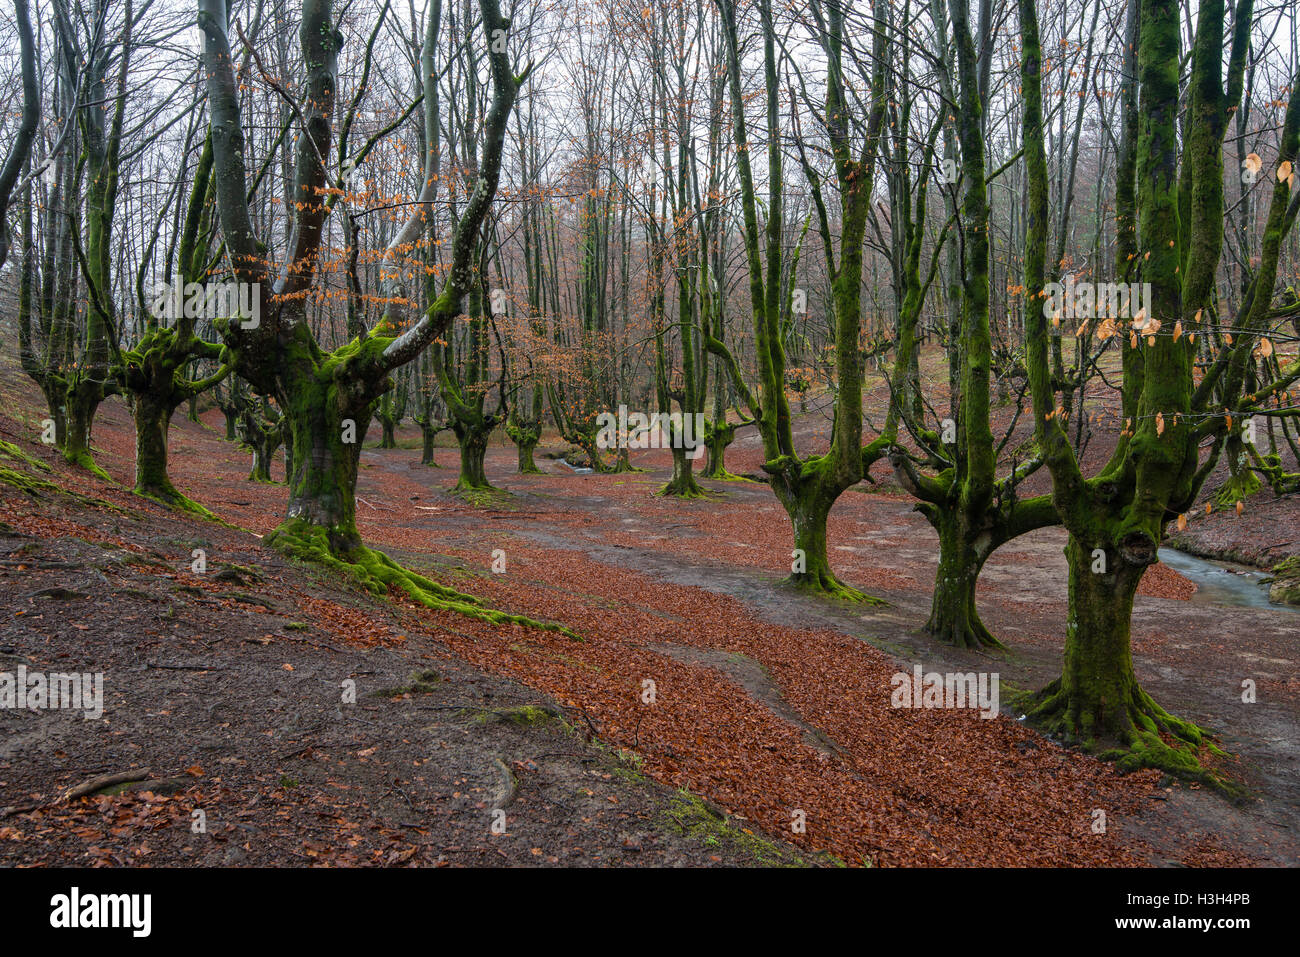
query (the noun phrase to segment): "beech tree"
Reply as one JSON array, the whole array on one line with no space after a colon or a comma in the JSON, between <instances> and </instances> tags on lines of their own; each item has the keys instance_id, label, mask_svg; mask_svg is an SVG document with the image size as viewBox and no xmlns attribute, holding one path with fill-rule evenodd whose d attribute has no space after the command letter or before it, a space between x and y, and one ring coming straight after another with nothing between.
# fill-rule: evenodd
<instances>
[{"instance_id":1,"label":"beech tree","mask_svg":"<svg viewBox=\"0 0 1300 957\"><path fill-rule=\"evenodd\" d=\"M740 68L740 41L734 0L718 0L726 43L733 132L743 211L743 229L759 375L756 392L749 386L734 354L715 338L706 339L709 350L723 357L732 379L762 437L766 459L762 467L771 477L772 489L792 520L795 548L790 583L802 588L860 602L868 597L838 581L830 567L827 551L827 516L839 495L861 480L870 463L888 447L886 440L862 446L862 383L859 350L862 249L886 104L885 78L887 3L877 0L872 10L875 22L868 114L855 124L846 93L845 9L836 1L813 4L818 13L818 39L827 60L825 119L841 206L838 258L824 202L818 204L824 252L832 279L836 386L834 433L828 453L803 457L796 451L788 397L785 392L786 354L780 330L784 173L780 134L780 94L773 13L770 0L759 0L765 81L767 178L766 229L761 234Z\"/></svg>"},{"instance_id":2,"label":"beech tree","mask_svg":"<svg viewBox=\"0 0 1300 957\"><path fill-rule=\"evenodd\" d=\"M24 256L19 316L21 361L24 371L35 380L46 397L56 442L67 460L107 479L92 457L90 439L95 414L104 399L121 391L111 365L119 351L114 295L113 228L117 206L122 141L128 98L128 79L132 52L132 4L128 1L120 28L109 21L109 0L96 0L92 10L70 10L64 0L53 2L57 101L66 123L58 146L44 162L48 180L45 250L38 277L35 256ZM85 290L85 312L78 308L78 290Z\"/></svg>"},{"instance_id":3,"label":"beech tree","mask_svg":"<svg viewBox=\"0 0 1300 957\"><path fill-rule=\"evenodd\" d=\"M293 457L285 519L263 542L288 554L345 569L376 592L396 585L420 603L498 619L523 620L482 609L476 600L406 570L363 545L355 522L355 490L360 446L376 400L392 386L390 373L413 360L456 319L473 282L472 257L499 180L504 136L520 82L530 68L514 74L506 47L509 23L502 17L497 0L481 0L479 7L492 87L473 188L456 221L442 289L416 322L402 332L384 320L335 350L322 351L305 318L332 189L342 192L341 175L331 179L327 161L331 153L337 57L341 41L330 0L303 0L300 39L305 73L302 99L293 106L301 126L296 149L290 257L276 268L261 254L250 219L238 88L232 68L225 0L199 0L198 7L214 155L214 189L231 272L259 290L261 319L256 328L228 323L224 332L229 363L257 391L274 397L287 420ZM436 102L436 72L426 67L422 71L425 103ZM436 50L436 30L431 27L423 51L431 57ZM426 152L424 181L436 173Z\"/></svg>"},{"instance_id":4,"label":"beech tree","mask_svg":"<svg viewBox=\"0 0 1300 957\"><path fill-rule=\"evenodd\" d=\"M39 124L41 105L41 91L37 76L36 48L27 0L14 0L15 16L20 45L20 65L23 95L20 122L8 151L0 167L0 268L7 262L10 245L10 236L7 212L12 197L27 166Z\"/></svg>"},{"instance_id":5,"label":"beech tree","mask_svg":"<svg viewBox=\"0 0 1300 957\"><path fill-rule=\"evenodd\" d=\"M1221 438L1300 376L1300 362L1278 379L1246 391L1244 371L1268 326L1281 246L1300 207L1291 197L1300 126L1300 76L1293 81L1275 161L1272 192L1258 266L1244 291L1236 321L1199 381L1194 373L1198 347L1224 319L1214 292L1224 236L1222 143L1229 119L1240 103L1253 8L1251 0L1237 4L1229 33L1223 0L1207 0L1199 5L1192 45L1185 130L1179 137L1179 5L1173 0L1134 0L1128 35L1136 67L1124 96L1124 131L1116 205L1116 274L1151 285L1150 312L1134 316L1130 329L1121 329L1110 315L1099 320L1101 346L1122 349L1123 430L1110 461L1094 476L1085 476L1066 434L1051 379L1052 326L1044 308L1049 185L1042 122L1041 48L1035 0L1021 0L1023 123L1029 189L1025 265L1027 355L1037 432L1053 481L1053 500L1069 535L1069 610L1062 676L1039 693L1028 717L1041 726L1117 759L1121 767L1153 766L1203 777L1196 750L1205 740L1202 728L1168 713L1142 689L1133 671L1130 631L1134 594L1170 523L1188 511L1218 459ZM1205 457L1199 451L1207 437L1216 440ZM1225 33L1229 44L1224 82Z\"/></svg>"},{"instance_id":6,"label":"beech tree","mask_svg":"<svg viewBox=\"0 0 1300 957\"><path fill-rule=\"evenodd\" d=\"M914 468L914 459L901 444L892 445L889 456L901 485L920 500L917 507L939 534L939 562L926 631L956 645L974 647L1001 645L979 618L975 588L983 565L996 549L1017 536L1058 522L1049 496L1020 497L1018 487L1044 463L1034 449L1000 478L997 459L1011 437L1010 431L998 442L991 424L993 346L990 333L990 221L979 63L965 0L952 0L950 7L957 68L955 115L961 160L959 224L956 297L960 312L949 347L951 416L929 430L917 415L920 385L913 365L918 314L937 267L941 244L937 245L925 280L919 272L927 186L925 179L918 186L915 212L910 211L907 194L901 197L898 230L904 243L903 288L890 410L883 436L892 442L901 418L924 454L919 462L936 470L932 476ZM906 134L907 107L891 121L899 136ZM936 124L929 134L923 171L929 164L939 128ZM933 7L937 35L943 36L943 10Z\"/></svg>"}]
</instances>

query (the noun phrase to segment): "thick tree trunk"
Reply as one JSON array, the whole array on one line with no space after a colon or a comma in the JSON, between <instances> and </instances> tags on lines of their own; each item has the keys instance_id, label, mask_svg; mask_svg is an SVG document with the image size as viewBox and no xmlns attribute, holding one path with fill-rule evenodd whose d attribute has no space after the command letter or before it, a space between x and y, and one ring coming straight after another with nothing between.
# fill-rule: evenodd
<instances>
[{"instance_id":1,"label":"thick tree trunk","mask_svg":"<svg viewBox=\"0 0 1300 957\"><path fill-rule=\"evenodd\" d=\"M541 470L537 466L534 460L534 451L540 440L541 434L540 424L536 421L522 422L516 419L512 422L508 422L506 430L509 438L516 444L518 456L518 470L520 474L539 474Z\"/></svg>"},{"instance_id":2,"label":"thick tree trunk","mask_svg":"<svg viewBox=\"0 0 1300 957\"><path fill-rule=\"evenodd\" d=\"M1155 558L1145 550L1135 557L1114 543L1084 544L1072 535L1065 551L1069 564L1069 607L1062 676L1038 694L1038 703L1028 717L1046 730L1061 734L1067 740L1117 759L1120 768L1154 766L1193 772L1198 766L1191 753L1172 748L1160 738L1164 733L1198 746L1203 738L1198 728L1166 713L1141 689L1133 669L1130 626L1135 593L1144 571Z\"/></svg>"},{"instance_id":3,"label":"thick tree trunk","mask_svg":"<svg viewBox=\"0 0 1300 957\"><path fill-rule=\"evenodd\" d=\"M169 505L184 501L184 496L180 495L171 482L167 470L169 424L173 410L167 405L156 402L144 395L136 395L134 402L133 415L136 431L136 465L135 492L164 502Z\"/></svg>"},{"instance_id":4,"label":"thick tree trunk","mask_svg":"<svg viewBox=\"0 0 1300 957\"><path fill-rule=\"evenodd\" d=\"M380 418L382 431L380 449L393 449L397 448L397 444L395 436L395 422L390 418Z\"/></svg>"},{"instance_id":5,"label":"thick tree trunk","mask_svg":"<svg viewBox=\"0 0 1300 957\"><path fill-rule=\"evenodd\" d=\"M492 489L492 487L486 478L484 461L492 428L485 428L473 423L458 423L454 428L460 452L460 473L454 490L459 491Z\"/></svg>"},{"instance_id":6,"label":"thick tree trunk","mask_svg":"<svg viewBox=\"0 0 1300 957\"><path fill-rule=\"evenodd\" d=\"M538 439L526 437L517 443L518 461L518 470L520 474L539 474L541 471L535 463L534 454Z\"/></svg>"},{"instance_id":7,"label":"thick tree trunk","mask_svg":"<svg viewBox=\"0 0 1300 957\"><path fill-rule=\"evenodd\" d=\"M422 439L422 450L421 465L433 467L438 467L435 458L435 441L438 430L427 423L421 423Z\"/></svg>"},{"instance_id":8,"label":"thick tree trunk","mask_svg":"<svg viewBox=\"0 0 1300 957\"><path fill-rule=\"evenodd\" d=\"M835 496L823 493L816 485L808 484L795 493L778 496L792 520L795 548L791 560L791 574L787 580L789 584L818 593L860 601L870 599L839 581L831 569L828 556L827 533L828 515L835 502Z\"/></svg>"},{"instance_id":9,"label":"thick tree trunk","mask_svg":"<svg viewBox=\"0 0 1300 957\"><path fill-rule=\"evenodd\" d=\"M226 406L222 410L225 420L225 437L227 441L235 441L237 437L236 428L236 420L237 416L236 412L232 407Z\"/></svg>"},{"instance_id":10,"label":"thick tree trunk","mask_svg":"<svg viewBox=\"0 0 1300 957\"><path fill-rule=\"evenodd\" d=\"M284 414L288 419L291 468L286 474L289 496L285 522L267 537L269 543L291 535L300 541L322 535L331 557L346 561L365 553L355 520L355 494L360 451L370 419L368 406L353 408L339 401L333 383L321 382L322 376L299 384L292 403L284 402Z\"/></svg>"},{"instance_id":11,"label":"thick tree trunk","mask_svg":"<svg viewBox=\"0 0 1300 957\"><path fill-rule=\"evenodd\" d=\"M83 380L69 386L66 395L66 431L63 449L67 461L88 469L103 478L109 478L94 462L90 444L94 417L103 398L102 388L98 385Z\"/></svg>"},{"instance_id":12,"label":"thick tree trunk","mask_svg":"<svg viewBox=\"0 0 1300 957\"><path fill-rule=\"evenodd\" d=\"M707 478L722 480L730 476L725 467L725 452L734 439L735 429L733 425L721 425L715 422L708 430L705 441L707 453L707 464L702 474Z\"/></svg>"},{"instance_id":13,"label":"thick tree trunk","mask_svg":"<svg viewBox=\"0 0 1300 957\"><path fill-rule=\"evenodd\" d=\"M671 449L673 458L673 471L672 478L662 489L660 494L685 498L703 497L705 493L701 486L696 482L693 472L693 460L687 455L688 449L675 447Z\"/></svg>"},{"instance_id":14,"label":"thick tree trunk","mask_svg":"<svg viewBox=\"0 0 1300 957\"><path fill-rule=\"evenodd\" d=\"M976 602L976 588L979 574L991 549L988 532L973 532L951 511L936 508L928 510L927 517L940 536L940 553L930 613L925 629L931 635L953 645L972 648L1001 646L979 618Z\"/></svg>"}]
</instances>

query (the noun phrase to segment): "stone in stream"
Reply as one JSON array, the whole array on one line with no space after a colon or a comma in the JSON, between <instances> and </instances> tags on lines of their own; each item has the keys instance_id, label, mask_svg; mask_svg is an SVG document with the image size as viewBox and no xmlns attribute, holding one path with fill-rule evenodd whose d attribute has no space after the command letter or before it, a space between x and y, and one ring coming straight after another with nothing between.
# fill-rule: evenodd
<instances>
[{"instance_id":1,"label":"stone in stream","mask_svg":"<svg viewBox=\"0 0 1300 957\"><path fill-rule=\"evenodd\" d=\"M1270 585L1269 594L1269 602L1280 604L1300 605L1300 556L1293 556L1273 567L1274 577Z\"/></svg>"}]
</instances>

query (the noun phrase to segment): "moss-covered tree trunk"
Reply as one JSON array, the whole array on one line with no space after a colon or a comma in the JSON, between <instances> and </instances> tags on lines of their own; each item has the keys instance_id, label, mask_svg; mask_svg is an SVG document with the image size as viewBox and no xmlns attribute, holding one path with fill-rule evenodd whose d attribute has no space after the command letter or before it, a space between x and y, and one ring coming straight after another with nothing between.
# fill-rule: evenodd
<instances>
[{"instance_id":1,"label":"moss-covered tree trunk","mask_svg":"<svg viewBox=\"0 0 1300 957\"><path fill-rule=\"evenodd\" d=\"M271 434L268 430L259 440L250 442L252 458L249 480L261 483L268 484L274 482L271 467L279 441L271 439Z\"/></svg>"},{"instance_id":2,"label":"moss-covered tree trunk","mask_svg":"<svg viewBox=\"0 0 1300 957\"><path fill-rule=\"evenodd\" d=\"M541 472L534 459L534 453L537 441L521 442L517 447L518 457L518 471L522 474L536 474Z\"/></svg>"},{"instance_id":3,"label":"moss-covered tree trunk","mask_svg":"<svg viewBox=\"0 0 1300 957\"><path fill-rule=\"evenodd\" d=\"M976 604L976 591L979 574L991 550L991 536L986 532L970 528L957 512L931 507L924 512L940 536L940 552L932 599L931 610L925 629L931 635L955 646L973 648L1002 646L980 619Z\"/></svg>"},{"instance_id":4,"label":"moss-covered tree trunk","mask_svg":"<svg viewBox=\"0 0 1300 957\"><path fill-rule=\"evenodd\" d=\"M460 472L454 491L459 492L492 489L486 477L485 458L491 435L495 424L489 416L475 418L454 416L452 426L459 448Z\"/></svg>"},{"instance_id":5,"label":"moss-covered tree trunk","mask_svg":"<svg viewBox=\"0 0 1300 957\"><path fill-rule=\"evenodd\" d=\"M433 467L438 467L435 458L435 442L439 429L426 419L420 421L422 437L422 446L421 465Z\"/></svg>"},{"instance_id":6,"label":"moss-covered tree trunk","mask_svg":"<svg viewBox=\"0 0 1300 957\"><path fill-rule=\"evenodd\" d=\"M887 29L875 32L869 110L862 126L848 122L858 100L850 100L843 84L844 9L838 4L828 5L822 46L829 63L825 116L841 203L838 265L831 224L816 175L810 180L832 287L836 396L832 448L824 455L801 458L795 446L789 402L785 392L786 356L781 332L784 180L780 125L783 110L777 63L775 17L770 0L760 0L766 104L768 179L765 243L759 225L758 199L750 160L735 3L725 0L719 4L726 50L737 173L739 180L759 387L757 393L749 387L733 353L709 332L705 346L725 363L732 382L757 425L764 444L764 471L768 473L776 496L790 516L797 546L790 580L798 586L840 598L864 601L864 596L838 582L830 571L825 542L826 518L837 496L863 479L861 330L861 285L865 231L870 209L876 159L887 99L885 65L888 60ZM887 3L877 0L872 9L880 24L888 21Z\"/></svg>"},{"instance_id":7,"label":"moss-covered tree trunk","mask_svg":"<svg viewBox=\"0 0 1300 957\"><path fill-rule=\"evenodd\" d=\"M54 439L56 447L61 448L67 447L67 421L65 404L66 392L59 380L52 377L48 377L41 380L42 391L45 396L49 419L54 423Z\"/></svg>"},{"instance_id":8,"label":"moss-covered tree trunk","mask_svg":"<svg viewBox=\"0 0 1300 957\"><path fill-rule=\"evenodd\" d=\"M1213 415L1194 425L1201 390L1211 390L1222 367L1217 359L1198 386L1194 386L1195 334L1204 337L1201 311L1211 309L1222 244L1222 137L1227 118L1238 106L1249 39L1251 0L1239 5L1226 89L1222 76L1225 20L1223 0L1204 0L1197 13L1181 158L1185 166L1180 177L1180 8L1175 0L1138 0L1129 21L1117 194L1117 274L1151 284L1147 330L1122 343L1124 415L1133 425L1121 433L1111 460L1095 478L1085 478L1057 416L1047 354L1050 337L1038 296L1044 291L1049 187L1042 110L1042 54L1034 0L1021 0L1023 128L1028 188L1025 265L1027 358L1038 440L1052 474L1055 501L1071 537L1068 545L1070 610L1061 678L1038 694L1029 719L1114 758L1124 767L1152 766L1203 777L1195 752L1203 733L1165 712L1138 686L1130 654L1130 620L1134 595L1143 571L1155 561L1169 519L1190 507L1214 459L1199 465L1200 438L1214 434ZM1300 99L1293 91L1281 152L1293 156L1300 138ZM1267 229L1260 271L1271 289L1274 248ZM1288 186L1278 184L1269 226L1286 210Z\"/></svg>"},{"instance_id":9,"label":"moss-covered tree trunk","mask_svg":"<svg viewBox=\"0 0 1300 957\"><path fill-rule=\"evenodd\" d=\"M338 48L342 40L330 0L304 0L300 35L303 69L292 205L292 248L278 275L272 277L249 210L239 87L232 64L225 0L198 0L198 25L203 35L203 66L214 149L214 189L229 265L239 281L257 285L261 296L261 322L257 326L222 329L235 371L260 394L274 396L289 426L289 494L285 520L262 541L285 554L336 569L378 595L398 589L415 602L484 619L561 630L556 626L483 608L478 600L403 568L362 544L355 521L355 496L360 445L377 399L393 386L390 374L415 360L454 323L471 282L471 254L497 189L506 127L520 85L532 68L513 74L506 42L511 22L502 16L498 0L480 0L478 25L466 26L466 45L481 28L492 79L492 98L482 130L482 164L474 164L473 185L454 225L443 287L418 320L402 330L383 320L372 330L358 329L348 344L325 353L315 340L306 313L329 210L345 192L342 176L330 179ZM426 132L425 183L436 180L437 160L440 2L432 3L421 54ZM433 210L423 203L410 214L417 234L432 222ZM347 132L356 113L351 110L341 126L339 154L343 155Z\"/></svg>"},{"instance_id":10,"label":"moss-covered tree trunk","mask_svg":"<svg viewBox=\"0 0 1300 957\"><path fill-rule=\"evenodd\" d=\"M69 462L90 470L102 478L107 479L107 474L95 463L91 447L91 433L95 415L105 396L104 386L92 376L78 370L74 375L65 394L63 407L66 411L64 457Z\"/></svg>"},{"instance_id":11,"label":"moss-covered tree trunk","mask_svg":"<svg viewBox=\"0 0 1300 957\"><path fill-rule=\"evenodd\" d=\"M192 419L198 395L223 381L230 368L223 363L209 378L191 381L184 377L185 370L197 360L215 361L221 357L222 348L195 336L196 316L183 312L175 317L172 326L162 325L162 315L152 311L144 316L144 331L132 348L119 353L114 368L115 376L130 399L137 435L136 492L176 508L210 517L209 510L178 492L167 477L167 433L173 414L180 404L188 400ZM213 163L212 139L208 135L197 166L178 248L181 284L203 280L210 252L208 238L211 213L208 201ZM228 437L235 438L233 415L239 404L233 394L220 406L226 414ZM237 317L223 316L225 322Z\"/></svg>"},{"instance_id":12,"label":"moss-covered tree trunk","mask_svg":"<svg viewBox=\"0 0 1300 957\"><path fill-rule=\"evenodd\" d=\"M171 505L184 499L172 484L167 472L168 434L172 410L167 404L154 401L148 396L137 396L134 401L133 415L136 435L136 461L135 492Z\"/></svg>"},{"instance_id":13,"label":"moss-covered tree trunk","mask_svg":"<svg viewBox=\"0 0 1300 957\"><path fill-rule=\"evenodd\" d=\"M1250 455L1239 431L1231 431L1224 440L1223 456L1229 466L1229 475L1216 491L1216 502L1222 507L1232 507L1238 502L1243 502L1261 489L1261 481L1257 473L1252 469Z\"/></svg>"},{"instance_id":14,"label":"moss-covered tree trunk","mask_svg":"<svg viewBox=\"0 0 1300 957\"><path fill-rule=\"evenodd\" d=\"M109 60L97 56L83 63L88 96L77 114L83 137L87 177L85 218L84 271L89 293L85 315L84 352L73 375L68 380L66 402L68 421L65 459L107 479L107 474L95 464L90 445L93 420L100 404L119 389L110 372L110 334L115 324L113 293L115 277L111 262L113 251L113 225L119 181L120 148L129 87L127 80L133 46L131 40L132 18L128 12L118 69L116 94L110 99L105 73ZM112 114L107 114L100 104L113 102Z\"/></svg>"},{"instance_id":15,"label":"moss-covered tree trunk","mask_svg":"<svg viewBox=\"0 0 1300 957\"><path fill-rule=\"evenodd\" d=\"M732 478L725 466L725 453L735 436L735 425L715 420L707 429L704 442L707 453L707 462L702 474L707 478L721 480Z\"/></svg>"},{"instance_id":16,"label":"moss-covered tree trunk","mask_svg":"<svg viewBox=\"0 0 1300 957\"><path fill-rule=\"evenodd\" d=\"M694 461L688 454L689 450L679 447L676 442L671 450L673 462L673 470L671 478L661 490L661 494L685 498L703 497L705 493L694 477Z\"/></svg>"},{"instance_id":17,"label":"moss-covered tree trunk","mask_svg":"<svg viewBox=\"0 0 1300 957\"><path fill-rule=\"evenodd\" d=\"M405 415L405 397L398 398L393 395L393 391L389 391L382 396L378 403L375 415L381 425L381 434L380 449L397 449L396 429ZM405 390L407 384L400 380L398 390Z\"/></svg>"},{"instance_id":18,"label":"moss-covered tree trunk","mask_svg":"<svg viewBox=\"0 0 1300 957\"><path fill-rule=\"evenodd\" d=\"M1167 735L1196 746L1203 740L1199 729L1166 713L1140 686L1133 669L1130 632L1135 592L1144 573L1155 558L1146 548L1131 552L1115 543L1081 542L1072 535L1065 550L1069 565L1069 607L1062 675L1040 693L1039 703L1030 716L1042 728L1117 760L1118 767L1135 769L1149 763L1180 766L1191 772L1199 766L1191 754L1170 749L1161 738Z\"/></svg>"},{"instance_id":19,"label":"moss-covered tree trunk","mask_svg":"<svg viewBox=\"0 0 1300 957\"><path fill-rule=\"evenodd\" d=\"M859 597L855 592L842 584L833 573L828 557L827 528L829 514L836 497L822 493L816 486L807 486L795 494L786 496L782 501L791 519L794 537L794 552L791 557L791 573L787 581L794 586L825 594Z\"/></svg>"},{"instance_id":20,"label":"moss-covered tree trunk","mask_svg":"<svg viewBox=\"0 0 1300 957\"><path fill-rule=\"evenodd\" d=\"M520 474L539 474L541 470L537 466L534 460L534 451L541 438L544 401L544 391L541 382L536 382L532 388L531 407L525 415L521 402L512 409L507 419L506 428L507 436L516 444L518 456L518 470Z\"/></svg>"},{"instance_id":21,"label":"moss-covered tree trunk","mask_svg":"<svg viewBox=\"0 0 1300 957\"><path fill-rule=\"evenodd\" d=\"M241 399L238 423L238 433L243 444L253 454L249 477L250 481L268 483L272 482L271 466L275 452L282 442L286 444L286 477L291 471L288 448L289 425L284 415L275 413L266 399L252 400Z\"/></svg>"},{"instance_id":22,"label":"moss-covered tree trunk","mask_svg":"<svg viewBox=\"0 0 1300 957\"><path fill-rule=\"evenodd\" d=\"M535 449L540 439L540 429L518 426L510 430L510 436L517 446L518 470L520 474L540 474L541 470L536 465L534 457Z\"/></svg>"},{"instance_id":23,"label":"moss-covered tree trunk","mask_svg":"<svg viewBox=\"0 0 1300 957\"><path fill-rule=\"evenodd\" d=\"M359 561L365 554L355 520L355 496L360 450L370 418L372 397L333 378L331 362L320 365L304 363L298 374L286 379L286 395L281 397L288 426L288 443L292 450L292 470L286 474L289 496L285 522L267 537L266 542L273 545L284 534L326 545L330 554L341 561Z\"/></svg>"}]
</instances>

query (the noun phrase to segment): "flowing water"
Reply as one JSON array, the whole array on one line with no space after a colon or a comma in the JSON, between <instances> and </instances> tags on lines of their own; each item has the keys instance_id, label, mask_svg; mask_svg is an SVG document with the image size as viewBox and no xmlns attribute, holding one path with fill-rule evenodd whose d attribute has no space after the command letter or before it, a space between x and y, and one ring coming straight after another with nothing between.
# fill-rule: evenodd
<instances>
[{"instance_id":1,"label":"flowing water","mask_svg":"<svg viewBox=\"0 0 1300 957\"><path fill-rule=\"evenodd\" d=\"M1287 611L1300 611L1300 606L1270 603L1268 599L1268 586L1260 583L1269 575L1258 570L1231 563L1205 560L1171 548L1160 548L1159 561L1199 586L1191 602L1232 607L1248 607Z\"/></svg>"}]
</instances>

